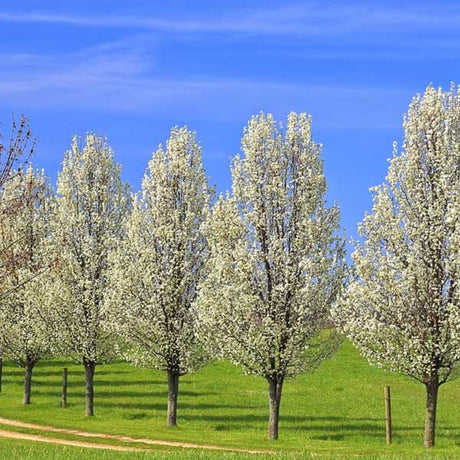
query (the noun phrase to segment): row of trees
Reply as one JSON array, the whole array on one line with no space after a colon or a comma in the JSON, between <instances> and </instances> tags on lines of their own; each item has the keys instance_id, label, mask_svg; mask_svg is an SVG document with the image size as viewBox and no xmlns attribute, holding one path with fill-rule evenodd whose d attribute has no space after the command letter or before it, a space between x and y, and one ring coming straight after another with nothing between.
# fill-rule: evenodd
<instances>
[{"instance_id":1,"label":"row of trees","mask_svg":"<svg viewBox=\"0 0 460 460\"><path fill-rule=\"evenodd\" d=\"M329 307L336 294L343 275L343 240L336 234L339 223L338 209L325 207L325 185L319 146L311 140L310 119L305 115L290 114L285 137L271 115L252 118L243 137L244 159L236 158L232 170L235 185L233 197L220 197L212 210L213 190L208 184L195 134L186 128L173 128L165 149L160 146L149 163L140 193L130 196L128 187L120 181L120 169L105 141L90 134L82 148L75 137L71 150L65 154L62 171L58 175L56 196L43 173L31 168L19 172L2 189L2 201L14 200L19 190L24 202L20 212L3 224L1 238L13 252L25 251L26 263L11 272L2 288L9 293L2 304L2 347L6 355L25 368L24 404L30 403L32 367L44 356L56 354L71 356L84 364L86 377L86 415L94 415L93 381L96 365L115 356L113 350L135 364L163 369L168 374L168 425L175 425L179 378L219 356L242 365L247 372L263 376L269 382L270 408L270 438L278 437L278 418L283 380L315 365L338 343L328 333L310 349L310 342L327 323Z\"/></svg>"},{"instance_id":2,"label":"row of trees","mask_svg":"<svg viewBox=\"0 0 460 460\"><path fill-rule=\"evenodd\" d=\"M425 383L427 391L426 447L434 445L437 387L454 376L460 356L460 307L457 289L460 245L460 98L453 88L447 93L428 87L423 97L415 97L404 123L406 137L401 154L395 146L386 184L374 190L374 207L361 226L363 242L356 245L353 269L348 272L344 260L344 238L340 235L338 206L328 207L320 145L311 140L311 119L305 114L290 113L285 128L263 113L252 118L243 132L242 154L232 161L233 192L215 199L202 165L201 150L194 133L186 128L173 128L164 149L161 145L150 161L139 193L133 195L120 178L120 170L106 141L90 133L82 146L75 137L58 176L56 194L44 174L30 167L8 175L1 189L1 203L20 202L15 212L1 221L1 346L4 353L25 368L24 404L29 403L32 369L41 357L53 355L70 355L84 365L86 378L86 414L94 415L93 381L96 365L118 355L137 365L163 369L168 375L168 425L175 425L180 376L192 372L213 358L228 359L250 373L266 378L269 391L269 437L276 440L282 390L285 379L313 369L340 344L331 318L372 363L405 373Z\"/></svg>"}]
</instances>

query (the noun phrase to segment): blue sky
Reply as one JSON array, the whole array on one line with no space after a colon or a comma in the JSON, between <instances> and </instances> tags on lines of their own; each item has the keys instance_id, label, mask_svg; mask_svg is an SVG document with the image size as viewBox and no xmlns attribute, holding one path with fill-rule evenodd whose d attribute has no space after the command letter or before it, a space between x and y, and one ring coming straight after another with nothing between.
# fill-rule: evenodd
<instances>
[{"instance_id":1,"label":"blue sky","mask_svg":"<svg viewBox=\"0 0 460 460\"><path fill-rule=\"evenodd\" d=\"M402 117L412 96L421 91L430 83L448 88L451 81L459 82L460 30L460 4L454 1L348 1L210 1L176 0L162 1L80 0L76 2L22 0L18 2L3 2L0 8L0 115L5 135L8 131L12 112L26 114L39 141L35 160L54 178L73 134L84 135L88 130L106 136L123 166L123 177L137 189L151 153L167 138L170 126L186 124L197 132L203 148L204 162L211 180L221 192L230 187L229 158L239 151L242 129L251 115L263 110L283 121L290 110L312 114L314 139L324 145L323 155L329 187L328 200L339 202L342 212L342 222L349 236L356 236L356 225L371 204L368 188L383 181L394 140L401 140Z\"/></svg>"}]
</instances>

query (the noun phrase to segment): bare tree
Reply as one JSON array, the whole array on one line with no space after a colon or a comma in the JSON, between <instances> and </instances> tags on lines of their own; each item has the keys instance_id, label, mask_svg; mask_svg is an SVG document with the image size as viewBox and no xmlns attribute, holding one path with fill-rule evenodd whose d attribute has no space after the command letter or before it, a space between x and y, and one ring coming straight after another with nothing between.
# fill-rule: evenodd
<instances>
[{"instance_id":1,"label":"bare tree","mask_svg":"<svg viewBox=\"0 0 460 460\"><path fill-rule=\"evenodd\" d=\"M13 116L11 132L8 143L3 143L3 138L0 133L0 219L4 226L19 213L27 200L25 194L25 189L17 181L15 185L16 189L11 191L6 195L2 193L6 183L12 180L22 169L34 152L35 144L29 125L27 118L22 116L18 124ZM25 235L17 235L18 241L5 240L0 242L0 298L4 297L12 289L11 285L6 292L2 286L8 285L6 278L11 274L12 267L18 267L26 263L23 251L20 244L17 244Z\"/></svg>"},{"instance_id":2,"label":"bare tree","mask_svg":"<svg viewBox=\"0 0 460 460\"><path fill-rule=\"evenodd\" d=\"M9 139L8 145L5 145L3 141L2 143L3 137L0 133L0 188L11 177L14 170L19 170L22 168L19 168L20 163L25 164L33 153L35 146L35 141L32 137L32 135L27 117L21 116L19 123L18 124L13 116L11 133Z\"/></svg>"}]
</instances>

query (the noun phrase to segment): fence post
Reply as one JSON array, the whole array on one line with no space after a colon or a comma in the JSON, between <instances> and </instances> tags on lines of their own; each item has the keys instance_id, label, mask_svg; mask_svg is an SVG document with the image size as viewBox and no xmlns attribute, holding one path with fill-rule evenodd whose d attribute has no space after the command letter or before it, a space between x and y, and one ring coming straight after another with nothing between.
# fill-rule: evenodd
<instances>
[{"instance_id":1,"label":"fence post","mask_svg":"<svg viewBox=\"0 0 460 460\"><path fill-rule=\"evenodd\" d=\"M391 415L391 405L390 388L389 386L385 386L385 408L386 430L386 442L387 444L391 444L392 440L392 436Z\"/></svg>"},{"instance_id":2,"label":"fence post","mask_svg":"<svg viewBox=\"0 0 460 460\"><path fill-rule=\"evenodd\" d=\"M62 397L61 406L62 408L66 408L67 406L67 373L68 369L67 368L63 368L63 372L62 391Z\"/></svg>"}]
</instances>

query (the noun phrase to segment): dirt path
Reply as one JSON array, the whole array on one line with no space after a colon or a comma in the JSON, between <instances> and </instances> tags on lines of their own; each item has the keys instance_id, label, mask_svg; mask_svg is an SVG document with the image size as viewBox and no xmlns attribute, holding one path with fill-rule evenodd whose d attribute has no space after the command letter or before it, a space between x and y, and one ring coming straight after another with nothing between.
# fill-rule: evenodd
<instances>
[{"instance_id":1,"label":"dirt path","mask_svg":"<svg viewBox=\"0 0 460 460\"><path fill-rule=\"evenodd\" d=\"M215 450L237 452L255 454L267 454L274 453L267 450L251 450L227 447L205 444L198 444L174 441L170 441L156 440L144 438L136 438L128 436L116 435L101 433L95 433L35 424L7 419L0 417L0 425L22 428L38 430L50 433L59 433L72 435L91 438L110 439L127 443L139 443L149 445L156 445L197 449ZM130 447L120 446L105 444L96 444L77 441L70 441L62 439L44 437L37 435L31 435L22 433L5 431L0 429L0 436L7 437L14 437L12 436L6 436L2 433L12 434L16 439L26 439L41 438L34 440L61 444L78 445L82 447L97 447L102 449L123 450L143 450Z\"/></svg>"},{"instance_id":2,"label":"dirt path","mask_svg":"<svg viewBox=\"0 0 460 460\"><path fill-rule=\"evenodd\" d=\"M133 447L104 444L69 440L56 438L52 438L43 436L9 431L3 430L0 429L0 437L15 439L28 440L48 443L74 446L78 447L102 449L106 450L121 451L141 451L145 452L147 450Z\"/></svg>"}]
</instances>

